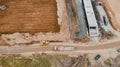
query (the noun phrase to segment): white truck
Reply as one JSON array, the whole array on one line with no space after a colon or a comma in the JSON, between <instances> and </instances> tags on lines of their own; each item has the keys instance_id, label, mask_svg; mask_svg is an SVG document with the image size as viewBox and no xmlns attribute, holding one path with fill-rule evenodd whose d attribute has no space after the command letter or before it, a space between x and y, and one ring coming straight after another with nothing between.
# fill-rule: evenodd
<instances>
[{"instance_id":1,"label":"white truck","mask_svg":"<svg viewBox=\"0 0 120 67\"><path fill-rule=\"evenodd\" d=\"M53 50L58 51L71 51L75 50L75 47L71 46L62 46L58 47L54 47Z\"/></svg>"}]
</instances>

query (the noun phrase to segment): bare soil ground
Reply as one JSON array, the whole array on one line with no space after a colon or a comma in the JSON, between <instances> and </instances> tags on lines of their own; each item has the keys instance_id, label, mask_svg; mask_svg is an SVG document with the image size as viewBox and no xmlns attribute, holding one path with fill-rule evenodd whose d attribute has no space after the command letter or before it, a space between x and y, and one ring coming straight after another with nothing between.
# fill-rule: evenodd
<instances>
[{"instance_id":1,"label":"bare soil ground","mask_svg":"<svg viewBox=\"0 0 120 67\"><path fill-rule=\"evenodd\" d=\"M57 8L56 1L54 0L0 0L0 5L4 5L8 8L7 9L2 11L1 9L0 12L0 33L7 33L22 32L36 33L37 32L59 32L60 30L60 28L57 22L58 22L57 19Z\"/></svg>"},{"instance_id":2,"label":"bare soil ground","mask_svg":"<svg viewBox=\"0 0 120 67\"><path fill-rule=\"evenodd\" d=\"M104 4L105 7L108 12L108 14L110 17L109 16L111 23L116 30L120 31L120 3L119 5L120 0L103 0Z\"/></svg>"},{"instance_id":3,"label":"bare soil ground","mask_svg":"<svg viewBox=\"0 0 120 67\"><path fill-rule=\"evenodd\" d=\"M109 0L110 5L111 7L115 13L116 18L119 23L120 24L119 20L120 22L120 3L119 5L120 0Z\"/></svg>"},{"instance_id":4,"label":"bare soil ground","mask_svg":"<svg viewBox=\"0 0 120 67\"><path fill-rule=\"evenodd\" d=\"M22 0L20 1L16 0L12 0L12 4L10 4L14 6L11 6L12 10L7 10L11 8L6 5L7 9L3 11L0 11L0 41L0 45L12 44L25 43L30 43L35 41L36 42L45 40L52 41L68 41L70 39L69 30L68 22L67 17L65 0L34 0L36 1L30 0ZM5 4L11 3L11 1L9 0L0 0L0 5ZM18 5L21 7L18 7L22 9L20 9L21 10L20 12L16 10L19 10L17 7L17 9L12 9L15 8L16 8ZM29 13L24 13L25 10L25 12L32 11ZM31 33L35 33L34 35L29 34ZM23 5L19 5L20 4L25 4ZM8 11L8 13L6 12L4 11ZM14 11L14 12L11 11L15 10ZM37 31L39 33L36 33ZM47 10L49 11L44 11ZM45 12L40 12L43 11ZM29 17L31 18L26 18ZM42 33L45 32L47 33ZM9 34L12 33L14 34ZM9 24L8 22L9 20ZM8 2L5 2L6 1ZM40 5L41 4L43 5ZM56 9L53 9L54 8ZM20 14L17 14L18 13ZM52 16L54 17L51 17ZM26 33L27 32L29 33ZM5 34L6 33L8 34Z\"/></svg>"}]
</instances>

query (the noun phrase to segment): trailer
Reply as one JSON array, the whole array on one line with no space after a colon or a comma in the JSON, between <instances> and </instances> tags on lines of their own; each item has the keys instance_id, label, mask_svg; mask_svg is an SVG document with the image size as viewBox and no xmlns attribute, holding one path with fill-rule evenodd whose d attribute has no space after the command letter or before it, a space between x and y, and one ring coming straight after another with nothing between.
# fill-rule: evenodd
<instances>
[{"instance_id":1,"label":"trailer","mask_svg":"<svg viewBox=\"0 0 120 67\"><path fill-rule=\"evenodd\" d=\"M75 50L75 47L71 46L62 46L58 47L54 47L53 50L56 51L71 51Z\"/></svg>"}]
</instances>

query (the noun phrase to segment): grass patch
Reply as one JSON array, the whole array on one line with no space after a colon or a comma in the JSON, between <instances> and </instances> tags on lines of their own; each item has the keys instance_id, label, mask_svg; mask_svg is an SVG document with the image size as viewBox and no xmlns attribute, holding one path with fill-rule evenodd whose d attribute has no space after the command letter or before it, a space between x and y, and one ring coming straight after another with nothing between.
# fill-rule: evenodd
<instances>
[{"instance_id":1,"label":"grass patch","mask_svg":"<svg viewBox=\"0 0 120 67\"><path fill-rule=\"evenodd\" d=\"M50 56L46 55L44 56L40 55L38 56L33 56L29 57L17 56L18 57L10 56L0 57L0 65L3 67L50 67L51 65L50 60L49 62Z\"/></svg>"},{"instance_id":2,"label":"grass patch","mask_svg":"<svg viewBox=\"0 0 120 67\"><path fill-rule=\"evenodd\" d=\"M61 65L62 67L65 63L63 62L69 62L64 59L68 58L71 59L71 58L65 55L54 55L40 54L34 54L34 55L26 57L24 56L1 56L0 59L0 66L5 67L49 67L53 66L54 67L59 67Z\"/></svg>"}]
</instances>

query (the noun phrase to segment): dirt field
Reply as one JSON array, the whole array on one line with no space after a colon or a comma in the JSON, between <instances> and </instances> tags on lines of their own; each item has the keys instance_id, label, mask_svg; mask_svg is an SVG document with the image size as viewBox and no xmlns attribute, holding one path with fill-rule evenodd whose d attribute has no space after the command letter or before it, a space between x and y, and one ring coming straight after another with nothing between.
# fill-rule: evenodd
<instances>
[{"instance_id":1,"label":"dirt field","mask_svg":"<svg viewBox=\"0 0 120 67\"><path fill-rule=\"evenodd\" d=\"M117 21L120 21L120 4L119 4L120 0L109 0L110 5L113 10L115 12L115 14ZM119 23L120 23L120 22Z\"/></svg>"},{"instance_id":2,"label":"dirt field","mask_svg":"<svg viewBox=\"0 0 120 67\"><path fill-rule=\"evenodd\" d=\"M119 5L120 0L103 0L105 7L107 10L110 17L110 21L113 23L111 23L116 30L120 31L120 3Z\"/></svg>"},{"instance_id":3,"label":"dirt field","mask_svg":"<svg viewBox=\"0 0 120 67\"><path fill-rule=\"evenodd\" d=\"M1 9L0 12L0 33L6 33L21 32L28 32L32 33L41 32L59 32L60 30L60 28L57 22L58 22L57 19L57 8L55 0L0 0L0 5L4 5L8 8L7 9L2 11Z\"/></svg>"}]
</instances>

